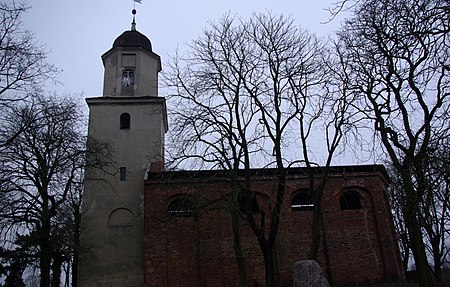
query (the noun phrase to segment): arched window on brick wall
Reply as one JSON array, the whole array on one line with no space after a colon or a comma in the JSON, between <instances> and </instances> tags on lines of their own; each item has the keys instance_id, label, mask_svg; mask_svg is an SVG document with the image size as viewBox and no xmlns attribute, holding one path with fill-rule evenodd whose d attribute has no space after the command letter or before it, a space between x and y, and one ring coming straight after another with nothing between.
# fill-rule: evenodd
<instances>
[{"instance_id":1,"label":"arched window on brick wall","mask_svg":"<svg viewBox=\"0 0 450 287\"><path fill-rule=\"evenodd\" d=\"M294 192L291 201L291 210L294 211L310 211L314 210L314 203L311 190L309 189L299 189L298 191Z\"/></svg>"},{"instance_id":2,"label":"arched window on brick wall","mask_svg":"<svg viewBox=\"0 0 450 287\"><path fill-rule=\"evenodd\" d=\"M341 195L339 201L341 211L342 210L353 210L362 209L364 206L364 201L361 195L357 190L353 189L351 189L344 191Z\"/></svg>"},{"instance_id":3,"label":"arched window on brick wall","mask_svg":"<svg viewBox=\"0 0 450 287\"><path fill-rule=\"evenodd\" d=\"M172 217L190 217L194 215L197 209L197 203L193 197L185 194L186 195L179 195L172 199L168 205L168 215Z\"/></svg>"},{"instance_id":4,"label":"arched window on brick wall","mask_svg":"<svg viewBox=\"0 0 450 287\"><path fill-rule=\"evenodd\" d=\"M120 129L130 129L131 125L131 117L129 113L122 113L120 116Z\"/></svg>"}]
</instances>

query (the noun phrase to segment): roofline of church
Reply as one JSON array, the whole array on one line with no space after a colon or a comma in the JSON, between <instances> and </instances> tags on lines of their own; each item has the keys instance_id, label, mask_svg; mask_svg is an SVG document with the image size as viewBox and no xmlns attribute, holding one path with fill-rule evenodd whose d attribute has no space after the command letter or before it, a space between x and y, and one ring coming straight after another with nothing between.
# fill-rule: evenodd
<instances>
[{"instance_id":1,"label":"roofline of church","mask_svg":"<svg viewBox=\"0 0 450 287\"><path fill-rule=\"evenodd\" d=\"M229 171L225 170L178 170L176 171L150 172L149 171L146 183L152 183L172 181L220 180L226 180L230 178ZM379 164L375 164L373 165L357 165L335 166L329 167L329 175L332 177L350 175L355 176L356 174L361 175L376 174L381 177L386 184L389 183L390 179L385 167ZM242 169L238 170L237 177L243 177L248 171L252 178L273 178L277 172L277 168L256 168L254 169L246 170ZM292 167L287 169L287 174L288 178L295 177L308 177L308 169L305 167ZM312 167L312 170L315 175L319 175L326 171L327 167Z\"/></svg>"}]
</instances>

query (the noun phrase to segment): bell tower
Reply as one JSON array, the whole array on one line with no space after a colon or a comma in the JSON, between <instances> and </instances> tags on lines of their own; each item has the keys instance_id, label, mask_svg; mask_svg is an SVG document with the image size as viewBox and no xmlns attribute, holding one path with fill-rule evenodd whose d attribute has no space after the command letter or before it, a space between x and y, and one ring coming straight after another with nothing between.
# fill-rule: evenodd
<instances>
[{"instance_id":1,"label":"bell tower","mask_svg":"<svg viewBox=\"0 0 450 287\"><path fill-rule=\"evenodd\" d=\"M92 167L86 169L81 224L79 286L115 286L142 287L144 282L143 273L144 268L143 227L144 217L143 213L144 177L151 165L162 168L164 160L164 135L168 128L165 99L158 96L158 74L161 70L160 56L153 52L151 42L147 37L136 30L135 18L136 10L133 9L133 18L131 29L122 33L114 42L112 48L102 55L104 70L103 97L86 98L89 109L89 120L88 135L92 142L106 144L108 157L104 159L109 164L103 169Z\"/></svg>"}]
</instances>

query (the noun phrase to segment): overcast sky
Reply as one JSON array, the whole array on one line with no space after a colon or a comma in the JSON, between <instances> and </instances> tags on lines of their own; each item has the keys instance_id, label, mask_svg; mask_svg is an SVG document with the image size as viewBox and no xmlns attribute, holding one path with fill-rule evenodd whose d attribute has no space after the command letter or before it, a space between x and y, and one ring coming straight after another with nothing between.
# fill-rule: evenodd
<instances>
[{"instance_id":1,"label":"overcast sky","mask_svg":"<svg viewBox=\"0 0 450 287\"><path fill-rule=\"evenodd\" d=\"M69 94L82 94L84 98L102 95L103 67L100 56L110 49L115 38L125 31L130 29L130 25L132 18L133 0L80 0L72 1L42 0L36 1L26 0L32 7L24 16L23 23L25 28L33 30L39 43L43 44L49 52L48 61L63 70L57 79L63 84L57 87L49 85L46 89ZM261 12L268 11L292 16L297 24L321 36L326 36L333 33L339 25L339 19L327 24L322 24L328 20L329 14L326 10L335 0L228 0L224 1L204 0L168 0L162 1L142 0L142 4L136 3L137 15L136 14L137 30L146 35L152 42L153 51L161 56L163 65L178 47L182 50L189 41L198 37L209 21L215 21L228 12L244 17L248 17L254 12Z\"/></svg>"}]
</instances>

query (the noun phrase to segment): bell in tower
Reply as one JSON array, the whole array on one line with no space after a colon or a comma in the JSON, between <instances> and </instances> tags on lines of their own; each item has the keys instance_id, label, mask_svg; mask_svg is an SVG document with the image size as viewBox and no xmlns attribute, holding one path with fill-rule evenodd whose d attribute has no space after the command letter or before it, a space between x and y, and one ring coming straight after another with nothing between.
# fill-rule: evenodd
<instances>
[{"instance_id":1,"label":"bell in tower","mask_svg":"<svg viewBox=\"0 0 450 287\"><path fill-rule=\"evenodd\" d=\"M104 81L103 96L85 99L90 109L88 134L94 141L106 144L110 149L111 157L107 162L111 162L105 170L90 168L86 169L82 212L79 275L79 286L118 286L139 287L143 286L144 249L143 244L143 209L144 176L151 164L162 168L164 159L164 135L168 128L165 101L164 97L158 97L158 74L161 70L161 61L159 56L153 52L150 39L136 30L135 17L136 13L133 9L133 20L131 30L123 32L114 42L112 48L102 56L104 67Z\"/></svg>"}]
</instances>

